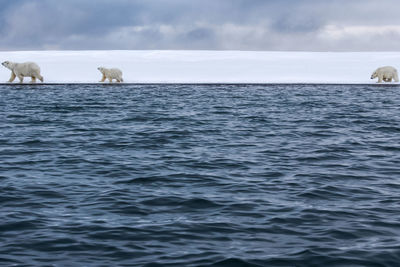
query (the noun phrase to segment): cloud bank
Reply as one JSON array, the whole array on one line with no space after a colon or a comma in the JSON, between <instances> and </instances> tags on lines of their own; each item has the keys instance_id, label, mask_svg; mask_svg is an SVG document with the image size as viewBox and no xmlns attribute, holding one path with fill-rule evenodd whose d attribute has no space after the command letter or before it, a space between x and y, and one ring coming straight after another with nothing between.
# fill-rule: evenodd
<instances>
[{"instance_id":1,"label":"cloud bank","mask_svg":"<svg viewBox=\"0 0 400 267\"><path fill-rule=\"evenodd\" d=\"M339 0L323 1L313 0L186 0L51 0L0 0L0 50L46 50L57 49L80 50L105 49L191 49L214 50L260 50L283 51L400 51L400 22L397 17L400 12L400 6L395 0L353 0L349 1Z\"/></svg>"}]
</instances>

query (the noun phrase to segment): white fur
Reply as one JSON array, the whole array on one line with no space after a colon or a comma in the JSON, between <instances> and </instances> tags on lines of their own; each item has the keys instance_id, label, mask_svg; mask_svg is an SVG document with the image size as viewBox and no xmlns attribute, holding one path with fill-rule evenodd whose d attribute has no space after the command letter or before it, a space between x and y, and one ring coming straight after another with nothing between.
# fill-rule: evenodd
<instances>
[{"instance_id":1,"label":"white fur","mask_svg":"<svg viewBox=\"0 0 400 267\"><path fill-rule=\"evenodd\" d=\"M397 70L393 67L389 66L384 66L386 67L381 67L379 68L372 74L371 79L379 78L378 79L378 83L382 83L382 81L389 82L391 82L393 78L396 81L394 82L399 82L399 79Z\"/></svg>"},{"instance_id":2,"label":"white fur","mask_svg":"<svg viewBox=\"0 0 400 267\"><path fill-rule=\"evenodd\" d=\"M104 82L106 78L107 79L108 79L110 83L111 83L114 78L117 82L123 82L122 73L123 72L119 69L115 68L107 69L109 68L99 67L98 69L103 75L102 80L99 82Z\"/></svg>"},{"instance_id":3,"label":"white fur","mask_svg":"<svg viewBox=\"0 0 400 267\"><path fill-rule=\"evenodd\" d=\"M35 83L37 78L43 82L43 78L40 74L40 68L36 63L32 62L18 63L7 61L6 61L2 63L3 66L11 70L12 72L9 82L13 82L16 77L18 77L21 83L23 82L23 78L26 77L31 77L32 79L31 83Z\"/></svg>"}]
</instances>

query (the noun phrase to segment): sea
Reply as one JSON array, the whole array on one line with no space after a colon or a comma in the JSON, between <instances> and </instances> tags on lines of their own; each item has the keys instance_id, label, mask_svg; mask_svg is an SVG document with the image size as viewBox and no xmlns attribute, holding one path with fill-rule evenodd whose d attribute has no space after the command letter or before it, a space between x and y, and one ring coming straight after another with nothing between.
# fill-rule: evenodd
<instances>
[{"instance_id":1,"label":"sea","mask_svg":"<svg viewBox=\"0 0 400 267\"><path fill-rule=\"evenodd\" d=\"M0 85L0 266L248 266L400 266L400 85L238 84L149 84L101 85L97 84L53 85L16 85Z\"/></svg>"}]
</instances>

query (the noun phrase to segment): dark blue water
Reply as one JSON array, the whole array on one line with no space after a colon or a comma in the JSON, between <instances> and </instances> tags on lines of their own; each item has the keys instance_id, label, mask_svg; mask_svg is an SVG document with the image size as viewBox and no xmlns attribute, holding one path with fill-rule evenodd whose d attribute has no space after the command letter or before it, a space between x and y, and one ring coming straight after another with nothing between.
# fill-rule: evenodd
<instances>
[{"instance_id":1,"label":"dark blue water","mask_svg":"<svg viewBox=\"0 0 400 267\"><path fill-rule=\"evenodd\" d=\"M398 266L400 259L400 88L396 86L306 85L133 85L111 86L81 85L47 86L1 86L0 92L0 266L324 266Z\"/></svg>"}]
</instances>

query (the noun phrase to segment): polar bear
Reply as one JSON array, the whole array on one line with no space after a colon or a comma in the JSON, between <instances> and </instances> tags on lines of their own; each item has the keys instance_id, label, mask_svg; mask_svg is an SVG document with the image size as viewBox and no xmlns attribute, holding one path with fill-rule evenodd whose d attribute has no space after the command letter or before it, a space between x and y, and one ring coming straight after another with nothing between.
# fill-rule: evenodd
<instances>
[{"instance_id":1,"label":"polar bear","mask_svg":"<svg viewBox=\"0 0 400 267\"><path fill-rule=\"evenodd\" d=\"M11 76L11 77L8 82L10 82L10 83L14 81L17 76L22 84L23 78L26 77L31 77L31 82L34 83L36 82L36 79L38 79L42 82L44 81L42 76L40 74L40 68L36 63L32 62L18 63L7 61L6 61L2 63L3 66L11 70L12 71Z\"/></svg>"},{"instance_id":2,"label":"polar bear","mask_svg":"<svg viewBox=\"0 0 400 267\"><path fill-rule=\"evenodd\" d=\"M111 83L114 78L117 82L123 82L122 73L122 71L116 68L112 68L110 69L103 67L98 67L98 69L103 75L102 80L99 82L103 82L107 79L108 79L110 83Z\"/></svg>"},{"instance_id":3,"label":"polar bear","mask_svg":"<svg viewBox=\"0 0 400 267\"><path fill-rule=\"evenodd\" d=\"M384 66L386 67L381 67L376 70L375 71L372 75L371 78L372 79L378 78L378 83L382 83L382 81L387 82L392 82L393 78L395 81L395 82L399 82L398 74L397 70L393 67L389 66Z\"/></svg>"}]
</instances>

